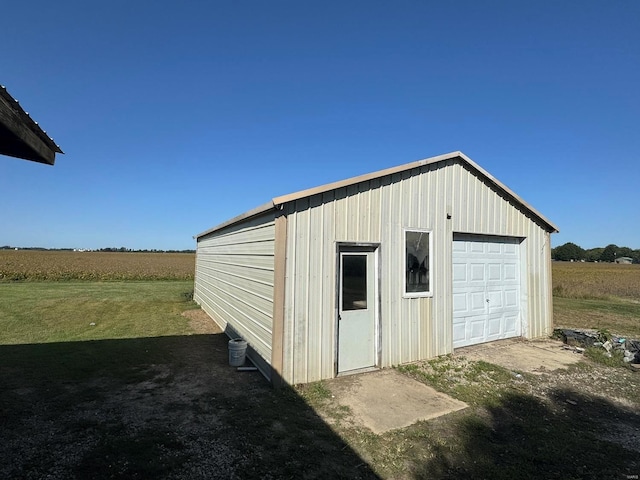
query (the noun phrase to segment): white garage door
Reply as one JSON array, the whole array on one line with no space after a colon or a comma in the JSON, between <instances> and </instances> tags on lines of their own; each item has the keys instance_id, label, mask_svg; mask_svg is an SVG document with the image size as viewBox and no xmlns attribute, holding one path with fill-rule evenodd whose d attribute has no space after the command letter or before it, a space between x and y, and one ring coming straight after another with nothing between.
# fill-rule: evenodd
<instances>
[{"instance_id":1,"label":"white garage door","mask_svg":"<svg viewBox=\"0 0 640 480\"><path fill-rule=\"evenodd\" d=\"M520 296L520 275L519 242L517 238L455 234L453 245L453 344L454 348L506 338L521 336Z\"/></svg>"}]
</instances>

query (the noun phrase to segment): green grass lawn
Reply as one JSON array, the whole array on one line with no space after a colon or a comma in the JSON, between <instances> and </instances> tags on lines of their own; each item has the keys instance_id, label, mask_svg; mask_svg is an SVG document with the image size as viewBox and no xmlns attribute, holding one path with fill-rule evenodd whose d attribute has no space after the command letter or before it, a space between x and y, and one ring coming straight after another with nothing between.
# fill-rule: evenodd
<instances>
[{"instance_id":1,"label":"green grass lawn","mask_svg":"<svg viewBox=\"0 0 640 480\"><path fill-rule=\"evenodd\" d=\"M603 299L590 299L554 297L554 328L605 329L612 333L627 336L631 338L640 338L640 303L632 300L614 297Z\"/></svg>"},{"instance_id":2,"label":"green grass lawn","mask_svg":"<svg viewBox=\"0 0 640 480\"><path fill-rule=\"evenodd\" d=\"M189 298L192 281L155 281L117 282L25 282L0 284L0 478L94 479L186 479L339 478L377 479L372 470L313 410L293 388L273 389L259 372L240 372L228 365L228 336L200 326L195 333L182 312L196 306Z\"/></svg>"},{"instance_id":3,"label":"green grass lawn","mask_svg":"<svg viewBox=\"0 0 640 480\"><path fill-rule=\"evenodd\" d=\"M336 404L328 381L274 391L258 372L238 372L228 365L227 337L223 334L195 334L183 311L197 307L191 299L192 281L155 281L20 282L0 283L0 454L0 478L190 478L438 478L620 478L638 473L637 453L605 438L607 432L626 434L640 429L637 395L639 375L628 368L582 363L570 370L515 378L510 371L480 361L460 367L448 356L400 368L401 371L471 405L466 410L377 436L354 422L348 408ZM629 336L637 332L638 310L632 300L555 298L555 314L566 326L602 328Z\"/></svg>"},{"instance_id":4,"label":"green grass lawn","mask_svg":"<svg viewBox=\"0 0 640 480\"><path fill-rule=\"evenodd\" d=\"M0 344L17 344L148 337L172 335L182 335L191 333L188 320L180 313L196 306L189 298L193 288L193 281L134 281L130 282L44 282L0 283Z\"/></svg>"}]
</instances>

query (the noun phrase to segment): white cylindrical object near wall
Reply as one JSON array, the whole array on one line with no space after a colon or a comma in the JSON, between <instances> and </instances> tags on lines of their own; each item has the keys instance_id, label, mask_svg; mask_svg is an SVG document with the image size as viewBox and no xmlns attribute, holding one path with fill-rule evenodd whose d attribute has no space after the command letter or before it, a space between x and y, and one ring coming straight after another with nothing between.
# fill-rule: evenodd
<instances>
[{"instance_id":1,"label":"white cylindrical object near wall","mask_svg":"<svg viewBox=\"0 0 640 480\"><path fill-rule=\"evenodd\" d=\"M247 342L241 339L233 339L228 342L229 356L229 365L233 367L239 367L244 365L246 357Z\"/></svg>"}]
</instances>

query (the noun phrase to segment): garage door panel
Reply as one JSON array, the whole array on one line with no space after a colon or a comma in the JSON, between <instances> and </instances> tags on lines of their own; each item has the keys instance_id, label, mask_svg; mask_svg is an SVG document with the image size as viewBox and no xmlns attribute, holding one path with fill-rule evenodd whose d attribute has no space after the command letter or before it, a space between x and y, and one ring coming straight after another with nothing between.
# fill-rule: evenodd
<instances>
[{"instance_id":1,"label":"garage door panel","mask_svg":"<svg viewBox=\"0 0 640 480\"><path fill-rule=\"evenodd\" d=\"M472 282L484 282L486 278L486 269L484 263L474 263L469 266L470 273L469 280Z\"/></svg>"},{"instance_id":2,"label":"garage door panel","mask_svg":"<svg viewBox=\"0 0 640 480\"><path fill-rule=\"evenodd\" d=\"M515 309L519 310L519 290L516 288L512 288L510 289L505 289L504 294L504 307L510 309Z\"/></svg>"},{"instance_id":3,"label":"garage door panel","mask_svg":"<svg viewBox=\"0 0 640 480\"><path fill-rule=\"evenodd\" d=\"M453 318L453 338L454 348L520 335L521 329L520 300L520 279L519 240L514 238L505 238L484 236L456 235L453 244L453 297L454 301Z\"/></svg>"},{"instance_id":4,"label":"garage door panel","mask_svg":"<svg viewBox=\"0 0 640 480\"><path fill-rule=\"evenodd\" d=\"M459 283L466 283L468 278L467 271L467 267L466 263L456 264L454 262L453 269L453 280L454 284Z\"/></svg>"},{"instance_id":5,"label":"garage door panel","mask_svg":"<svg viewBox=\"0 0 640 480\"><path fill-rule=\"evenodd\" d=\"M518 336L520 334L519 321L519 313L505 313L504 316L503 327L504 333L506 338L514 336Z\"/></svg>"},{"instance_id":6,"label":"garage door panel","mask_svg":"<svg viewBox=\"0 0 640 480\"><path fill-rule=\"evenodd\" d=\"M457 343L464 342L466 338L466 322L464 321L457 323L454 322L453 329L453 340L454 344Z\"/></svg>"},{"instance_id":7,"label":"garage door panel","mask_svg":"<svg viewBox=\"0 0 640 480\"><path fill-rule=\"evenodd\" d=\"M466 250L472 253L481 253L479 254L485 253L484 247L486 246L483 243L479 242L468 242L467 244L467 248Z\"/></svg>"},{"instance_id":8,"label":"garage door panel","mask_svg":"<svg viewBox=\"0 0 640 480\"><path fill-rule=\"evenodd\" d=\"M503 254L506 256L518 257L517 243L516 242L514 238L514 242L510 243L504 243L503 246Z\"/></svg>"},{"instance_id":9,"label":"garage door panel","mask_svg":"<svg viewBox=\"0 0 640 480\"><path fill-rule=\"evenodd\" d=\"M469 306L468 297L466 292L459 293L453 293L453 310L454 314L459 313L467 313L469 310Z\"/></svg>"},{"instance_id":10,"label":"garage door panel","mask_svg":"<svg viewBox=\"0 0 640 480\"><path fill-rule=\"evenodd\" d=\"M480 292L469 292L467 294L469 298L470 311L476 313L480 313L484 312L486 308L485 304L486 302L484 294Z\"/></svg>"},{"instance_id":11,"label":"garage door panel","mask_svg":"<svg viewBox=\"0 0 640 480\"><path fill-rule=\"evenodd\" d=\"M503 277L502 277L505 282L519 282L517 275L518 267L512 263L508 263L503 265Z\"/></svg>"},{"instance_id":12,"label":"garage door panel","mask_svg":"<svg viewBox=\"0 0 640 480\"><path fill-rule=\"evenodd\" d=\"M486 252L490 254L495 253L499 254L502 252L501 245L496 243L485 243L486 247Z\"/></svg>"},{"instance_id":13,"label":"garage door panel","mask_svg":"<svg viewBox=\"0 0 640 480\"><path fill-rule=\"evenodd\" d=\"M467 323L468 327L467 333L468 337L471 341L482 341L485 335L485 325L486 321L484 316L473 316L469 318Z\"/></svg>"},{"instance_id":14,"label":"garage door panel","mask_svg":"<svg viewBox=\"0 0 640 480\"><path fill-rule=\"evenodd\" d=\"M487 304L488 310L497 310L495 309L502 310L504 307L503 296L503 292L499 290L495 291L489 291L486 296L488 300Z\"/></svg>"},{"instance_id":15,"label":"garage door panel","mask_svg":"<svg viewBox=\"0 0 640 480\"><path fill-rule=\"evenodd\" d=\"M456 253L466 252L466 243L464 242L454 242L453 247L453 252Z\"/></svg>"},{"instance_id":16,"label":"garage door panel","mask_svg":"<svg viewBox=\"0 0 640 480\"><path fill-rule=\"evenodd\" d=\"M488 263L487 266L488 273L487 277L488 281L501 281L503 277L503 271L502 273L503 268L501 263Z\"/></svg>"},{"instance_id":17,"label":"garage door panel","mask_svg":"<svg viewBox=\"0 0 640 480\"><path fill-rule=\"evenodd\" d=\"M486 331L488 337L494 337L499 336L502 330L502 314L495 316L489 316L487 320L487 333Z\"/></svg>"}]
</instances>

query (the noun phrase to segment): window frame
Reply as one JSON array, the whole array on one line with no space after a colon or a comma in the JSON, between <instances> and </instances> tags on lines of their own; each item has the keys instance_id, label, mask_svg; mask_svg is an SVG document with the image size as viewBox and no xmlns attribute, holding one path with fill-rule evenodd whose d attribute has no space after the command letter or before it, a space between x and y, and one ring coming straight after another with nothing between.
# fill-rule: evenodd
<instances>
[{"instance_id":1,"label":"window frame","mask_svg":"<svg viewBox=\"0 0 640 480\"><path fill-rule=\"evenodd\" d=\"M339 312L364 311L369 310L368 291L369 286L367 282L368 278L368 264L367 266L368 258L366 252L346 252L344 251L339 253L340 257L340 262L339 266L340 270L339 301ZM345 272L344 263L345 259L351 257L364 257L365 276L364 277L364 297L365 307L357 307L354 301L353 308L345 309L344 298L345 289L344 276Z\"/></svg>"},{"instance_id":2,"label":"window frame","mask_svg":"<svg viewBox=\"0 0 640 480\"><path fill-rule=\"evenodd\" d=\"M402 294L403 298L426 298L433 297L433 229L417 228L412 228L406 227L402 229L402 274ZM428 246L429 250L428 261L428 271L429 279L427 291L419 292L407 292L407 233L424 233L428 234Z\"/></svg>"}]
</instances>

